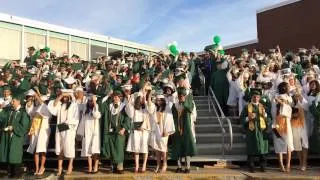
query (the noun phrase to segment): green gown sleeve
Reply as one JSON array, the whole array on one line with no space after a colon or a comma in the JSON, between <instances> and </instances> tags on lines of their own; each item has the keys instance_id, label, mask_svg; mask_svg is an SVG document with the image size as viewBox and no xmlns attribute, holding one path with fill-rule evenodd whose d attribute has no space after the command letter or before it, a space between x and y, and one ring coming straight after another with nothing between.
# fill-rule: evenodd
<instances>
[{"instance_id":1,"label":"green gown sleeve","mask_svg":"<svg viewBox=\"0 0 320 180\"><path fill-rule=\"evenodd\" d=\"M188 94L190 95L187 95L185 102L183 103L184 109L190 113L192 113L194 106L193 102L193 98L192 94Z\"/></svg>"},{"instance_id":2,"label":"green gown sleeve","mask_svg":"<svg viewBox=\"0 0 320 180\"><path fill-rule=\"evenodd\" d=\"M248 109L246 105L242 111L240 115L240 121L242 125L243 129L247 130L248 126L248 123L246 119L247 119L248 115Z\"/></svg>"},{"instance_id":3,"label":"green gown sleeve","mask_svg":"<svg viewBox=\"0 0 320 180\"><path fill-rule=\"evenodd\" d=\"M26 134L29 129L30 123L30 119L26 112L22 112L21 118L20 121L14 121L13 126L13 132L16 136L21 137L22 137Z\"/></svg>"}]
</instances>

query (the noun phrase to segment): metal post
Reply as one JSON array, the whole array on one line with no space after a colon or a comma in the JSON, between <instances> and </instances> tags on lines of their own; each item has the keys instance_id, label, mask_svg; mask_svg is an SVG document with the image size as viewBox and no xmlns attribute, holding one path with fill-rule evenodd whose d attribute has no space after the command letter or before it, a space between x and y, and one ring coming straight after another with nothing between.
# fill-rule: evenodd
<instances>
[{"instance_id":1,"label":"metal post","mask_svg":"<svg viewBox=\"0 0 320 180\"><path fill-rule=\"evenodd\" d=\"M24 62L25 54L25 46L24 48L25 41L25 37L24 39L25 35L25 27L26 26L22 25L21 38L21 42L20 40L21 43L20 48L21 46L21 50L20 53L21 51L20 62Z\"/></svg>"}]
</instances>

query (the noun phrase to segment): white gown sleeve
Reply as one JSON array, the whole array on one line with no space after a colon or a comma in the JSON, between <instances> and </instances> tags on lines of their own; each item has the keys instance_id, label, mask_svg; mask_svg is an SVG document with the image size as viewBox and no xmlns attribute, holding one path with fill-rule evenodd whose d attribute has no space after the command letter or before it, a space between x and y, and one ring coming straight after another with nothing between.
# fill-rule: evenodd
<instances>
[{"instance_id":1,"label":"white gown sleeve","mask_svg":"<svg viewBox=\"0 0 320 180\"><path fill-rule=\"evenodd\" d=\"M49 101L48 105L48 109L51 114L55 116L57 116L58 112L58 108L59 106L60 105L54 106L54 101L56 100L53 100ZM61 104L60 102L59 104Z\"/></svg>"},{"instance_id":2,"label":"white gown sleeve","mask_svg":"<svg viewBox=\"0 0 320 180\"><path fill-rule=\"evenodd\" d=\"M51 116L51 114L49 110L47 105L43 103L44 104L40 104L42 105L38 108L37 113L38 113L45 118L49 119Z\"/></svg>"},{"instance_id":3,"label":"white gown sleeve","mask_svg":"<svg viewBox=\"0 0 320 180\"><path fill-rule=\"evenodd\" d=\"M175 127L173 117L171 110L167 109L166 112L166 117L164 127L164 131L170 135L175 133Z\"/></svg>"},{"instance_id":4,"label":"white gown sleeve","mask_svg":"<svg viewBox=\"0 0 320 180\"><path fill-rule=\"evenodd\" d=\"M92 113L93 113L94 120L95 119L100 119L101 115L101 113L100 113L98 104L96 104L95 108L94 108Z\"/></svg>"}]
</instances>

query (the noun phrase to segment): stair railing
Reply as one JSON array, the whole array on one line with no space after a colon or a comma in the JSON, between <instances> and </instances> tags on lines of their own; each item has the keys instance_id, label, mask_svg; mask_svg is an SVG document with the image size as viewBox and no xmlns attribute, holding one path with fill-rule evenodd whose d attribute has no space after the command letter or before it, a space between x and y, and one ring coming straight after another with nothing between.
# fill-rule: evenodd
<instances>
[{"instance_id":1,"label":"stair railing","mask_svg":"<svg viewBox=\"0 0 320 180\"><path fill-rule=\"evenodd\" d=\"M211 112L211 107L216 115L219 122L220 126L222 130L222 155L224 159L225 157L225 149L230 150L232 149L233 141L233 136L232 125L230 119L227 117L225 115L211 87L209 87L208 98L209 112ZM227 133L224 127L225 122L226 124L227 122L229 130L228 133L230 138L229 147L227 148L225 147L226 143L225 142L225 138Z\"/></svg>"}]
</instances>

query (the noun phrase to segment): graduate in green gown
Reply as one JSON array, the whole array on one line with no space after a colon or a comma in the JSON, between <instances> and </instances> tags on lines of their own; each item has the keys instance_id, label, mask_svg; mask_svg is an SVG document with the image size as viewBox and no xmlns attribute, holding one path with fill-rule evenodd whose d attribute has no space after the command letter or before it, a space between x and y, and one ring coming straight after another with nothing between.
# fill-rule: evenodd
<instances>
[{"instance_id":1,"label":"graduate in green gown","mask_svg":"<svg viewBox=\"0 0 320 180\"><path fill-rule=\"evenodd\" d=\"M125 104L121 102L120 95L121 97L121 92L115 91L112 96L112 103L108 105L104 106L105 107L104 112L103 125L102 123L103 128L102 145L101 151L103 156L110 159L115 167L114 172L121 174L123 173L123 163L124 159L125 143L126 135L130 129L130 120L126 113L124 108Z\"/></svg>"},{"instance_id":2,"label":"graduate in green gown","mask_svg":"<svg viewBox=\"0 0 320 180\"><path fill-rule=\"evenodd\" d=\"M242 110L240 117L243 127L246 133L246 142L248 159L248 163L250 172L254 172L254 158L259 156L260 160L260 169L263 173L265 171L266 161L266 157L265 157L268 153L268 140L267 133L269 125L271 121L269 116L268 116L263 104L260 103L260 100L262 93L261 89L251 88L251 100L249 104Z\"/></svg>"},{"instance_id":3,"label":"graduate in green gown","mask_svg":"<svg viewBox=\"0 0 320 180\"><path fill-rule=\"evenodd\" d=\"M225 115L229 114L228 113L228 108L227 103L229 95L229 82L227 78L228 67L228 63L226 60L222 59L221 59L215 63L217 63L217 71L212 74L211 78L211 82L210 84L213 91Z\"/></svg>"},{"instance_id":4,"label":"graduate in green gown","mask_svg":"<svg viewBox=\"0 0 320 180\"><path fill-rule=\"evenodd\" d=\"M9 177L17 178L21 175L20 171L19 171L23 156L23 145L25 138L30 126L30 119L22 105L23 100L23 96L17 95L12 99L11 105L13 106L2 111L0 119L0 162L8 163L9 167L8 172Z\"/></svg>"},{"instance_id":5,"label":"graduate in green gown","mask_svg":"<svg viewBox=\"0 0 320 180\"><path fill-rule=\"evenodd\" d=\"M312 104L309 108L309 110L314 117L313 126L313 128L310 139L310 149L311 153L318 154L320 154L320 111L319 96L318 94L316 98L312 103Z\"/></svg>"},{"instance_id":6,"label":"graduate in green gown","mask_svg":"<svg viewBox=\"0 0 320 180\"><path fill-rule=\"evenodd\" d=\"M192 129L191 122L192 124L191 115L194 107L192 94L187 94L186 89L182 87L177 88L179 102L174 103L172 107L172 111L175 127L175 131L176 133L172 135L173 137L171 158L174 160L177 160L178 164L177 173L185 172L186 173L190 173L190 157L196 155L196 148L195 139L192 132ZM181 161L184 156L186 160L186 167L183 172L181 165Z\"/></svg>"}]
</instances>

